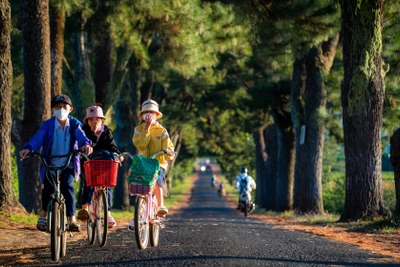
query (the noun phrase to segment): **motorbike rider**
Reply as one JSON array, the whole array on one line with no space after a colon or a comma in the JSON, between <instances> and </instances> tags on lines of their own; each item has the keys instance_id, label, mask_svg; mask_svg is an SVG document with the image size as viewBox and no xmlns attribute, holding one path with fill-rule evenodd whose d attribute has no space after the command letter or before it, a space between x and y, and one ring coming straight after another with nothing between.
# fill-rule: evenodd
<instances>
[{"instance_id":1,"label":"motorbike rider","mask_svg":"<svg viewBox=\"0 0 400 267\"><path fill-rule=\"evenodd\" d=\"M218 195L225 196L225 186L224 182L221 182L219 186L218 192L220 194Z\"/></svg>"},{"instance_id":2,"label":"motorbike rider","mask_svg":"<svg viewBox=\"0 0 400 267\"><path fill-rule=\"evenodd\" d=\"M246 173L248 172L247 168L243 167L242 166L240 170L241 174L236 178L235 183L235 188L237 188L239 193L239 198L237 210L238 209L239 211L240 207L240 194L245 191L248 191L249 193L253 190L256 189L256 184L253 178ZM249 202L252 203L251 200L251 194L249 194Z\"/></svg>"}]
</instances>

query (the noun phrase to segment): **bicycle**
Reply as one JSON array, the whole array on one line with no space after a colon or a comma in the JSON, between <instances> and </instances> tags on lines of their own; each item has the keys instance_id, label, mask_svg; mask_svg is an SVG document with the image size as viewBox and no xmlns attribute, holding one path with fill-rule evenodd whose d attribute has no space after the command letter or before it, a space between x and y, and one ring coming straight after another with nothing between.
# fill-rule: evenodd
<instances>
[{"instance_id":1,"label":"bicycle","mask_svg":"<svg viewBox=\"0 0 400 267\"><path fill-rule=\"evenodd\" d=\"M111 158L107 159L98 159L86 157L87 161L84 163L84 167L86 179L86 186L95 188L93 194L89 208L89 218L87 221L87 235L89 244L94 244L96 235L98 245L101 247L105 246L107 240L108 228L108 209L109 205L108 200L108 192L107 188L116 186L118 174L118 168L119 160L114 160L112 156L110 157L108 151L97 151L92 154L93 156L99 153L105 153ZM120 155L130 155L129 153L125 152Z\"/></svg>"},{"instance_id":2,"label":"bicycle","mask_svg":"<svg viewBox=\"0 0 400 267\"><path fill-rule=\"evenodd\" d=\"M39 157L43 165L48 171L46 174L46 178L54 188L54 192L51 196L51 198L47 207L47 225L46 232L50 233L51 255L53 261L57 261L66 255L66 248L67 232L69 228L67 221L65 202L64 196L61 194L60 187L60 173L69 166L73 156L85 155L77 150L74 150L68 154L62 155L47 156L37 152L31 152L24 158L35 156ZM60 167L49 165L46 160L47 159L62 158L67 157L66 164Z\"/></svg>"},{"instance_id":3,"label":"bicycle","mask_svg":"<svg viewBox=\"0 0 400 267\"><path fill-rule=\"evenodd\" d=\"M157 246L159 242L160 229L162 229L166 226L162 223L163 217L157 216L158 208L158 201L156 196L154 193L154 186L157 181L155 180L153 185L148 186L139 184L133 182L129 184L129 192L131 196L136 196L135 209L134 215L135 237L137 245L141 249L146 249L150 240L151 246ZM155 153L150 157L154 159L157 154L166 153L166 149Z\"/></svg>"}]
</instances>

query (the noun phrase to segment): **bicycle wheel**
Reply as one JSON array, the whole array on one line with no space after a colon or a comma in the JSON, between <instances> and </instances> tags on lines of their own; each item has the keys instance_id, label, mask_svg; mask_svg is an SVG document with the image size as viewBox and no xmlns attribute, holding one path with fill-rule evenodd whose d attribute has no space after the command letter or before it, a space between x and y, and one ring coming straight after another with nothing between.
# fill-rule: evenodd
<instances>
[{"instance_id":1,"label":"bicycle wheel","mask_svg":"<svg viewBox=\"0 0 400 267\"><path fill-rule=\"evenodd\" d=\"M248 215L248 201L245 201L244 204L244 208L245 206L244 211L245 217L249 216Z\"/></svg>"},{"instance_id":2,"label":"bicycle wheel","mask_svg":"<svg viewBox=\"0 0 400 267\"><path fill-rule=\"evenodd\" d=\"M88 211L89 213L89 218L87 221L87 235L88 241L90 245L93 245L95 241L96 231L96 221L92 215L94 215L95 206L97 206L96 201L94 195L92 198L91 204Z\"/></svg>"},{"instance_id":3,"label":"bicycle wheel","mask_svg":"<svg viewBox=\"0 0 400 267\"><path fill-rule=\"evenodd\" d=\"M53 261L58 261L60 257L60 230L61 232L60 225L60 220L59 203L53 200L52 204L51 225L51 234L50 232L51 240L51 256Z\"/></svg>"},{"instance_id":4,"label":"bicycle wheel","mask_svg":"<svg viewBox=\"0 0 400 267\"><path fill-rule=\"evenodd\" d=\"M107 237L108 227L108 211L107 196L104 190L98 190L97 193L98 194L97 199L96 221L96 230L98 245L102 247L103 246L105 245Z\"/></svg>"},{"instance_id":5,"label":"bicycle wheel","mask_svg":"<svg viewBox=\"0 0 400 267\"><path fill-rule=\"evenodd\" d=\"M157 203L157 199L154 195L153 199L152 208L152 224L151 222L149 226L150 242L151 246L157 246L159 241L159 238L160 226L159 222L154 222L154 221L159 219L156 214L157 214L158 207L156 203Z\"/></svg>"},{"instance_id":6,"label":"bicycle wheel","mask_svg":"<svg viewBox=\"0 0 400 267\"><path fill-rule=\"evenodd\" d=\"M61 206L60 204L60 215L61 221L60 225L62 226L60 229L60 257L65 257L67 248L66 249L67 239L67 235L66 226L67 220L65 208L65 204L64 202Z\"/></svg>"},{"instance_id":7,"label":"bicycle wheel","mask_svg":"<svg viewBox=\"0 0 400 267\"><path fill-rule=\"evenodd\" d=\"M144 249L147 247L149 238L149 224L147 223L146 212L147 207L145 206L147 205L145 197L139 196L136 198L135 211L135 216L134 220L135 226L135 236L137 244L140 249Z\"/></svg>"}]
</instances>

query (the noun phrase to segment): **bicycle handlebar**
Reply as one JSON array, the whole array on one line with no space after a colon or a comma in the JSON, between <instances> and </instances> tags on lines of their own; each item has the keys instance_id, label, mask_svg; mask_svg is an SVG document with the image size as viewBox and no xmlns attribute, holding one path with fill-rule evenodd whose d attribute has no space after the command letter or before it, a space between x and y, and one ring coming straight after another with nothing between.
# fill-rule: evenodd
<instances>
[{"instance_id":1,"label":"bicycle handlebar","mask_svg":"<svg viewBox=\"0 0 400 267\"><path fill-rule=\"evenodd\" d=\"M29 152L25 158L21 159L22 160L23 160L30 157L37 156L39 157L42 163L45 167L47 169L56 171L58 170L62 170L66 169L69 165L73 156L80 156L82 155L86 157L87 158L86 154L83 153L78 150L73 150L73 151L65 155L52 155L48 156L37 152ZM64 165L59 167L60 166L51 166L47 163L45 159L60 158L65 158L63 157L68 157L68 159Z\"/></svg>"}]
</instances>

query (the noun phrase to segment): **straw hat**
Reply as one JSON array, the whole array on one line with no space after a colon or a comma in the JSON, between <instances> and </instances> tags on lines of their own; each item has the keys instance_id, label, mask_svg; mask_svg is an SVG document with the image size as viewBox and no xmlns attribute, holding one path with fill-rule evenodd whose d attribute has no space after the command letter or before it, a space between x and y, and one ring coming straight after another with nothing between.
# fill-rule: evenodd
<instances>
[{"instance_id":1,"label":"straw hat","mask_svg":"<svg viewBox=\"0 0 400 267\"><path fill-rule=\"evenodd\" d=\"M145 101L144 101L141 106L141 110L138 114L139 119L142 119L142 114L148 112L152 112L156 113L156 118L159 119L163 116L161 112L159 111L159 107L158 103L153 100L149 99Z\"/></svg>"},{"instance_id":2,"label":"straw hat","mask_svg":"<svg viewBox=\"0 0 400 267\"><path fill-rule=\"evenodd\" d=\"M100 118L104 120L106 119L103 114L103 111L101 107L97 106L91 106L86 109L86 116L83 121L86 125L87 123L87 119L92 118Z\"/></svg>"}]
</instances>

